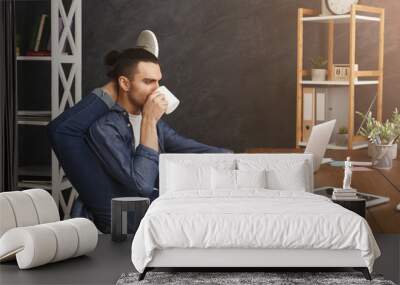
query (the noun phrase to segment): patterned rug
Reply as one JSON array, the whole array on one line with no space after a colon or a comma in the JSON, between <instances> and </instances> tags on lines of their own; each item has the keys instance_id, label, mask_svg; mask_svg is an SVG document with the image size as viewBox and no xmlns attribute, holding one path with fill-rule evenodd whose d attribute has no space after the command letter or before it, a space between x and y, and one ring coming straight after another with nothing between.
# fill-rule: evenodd
<instances>
[{"instance_id":1,"label":"patterned rug","mask_svg":"<svg viewBox=\"0 0 400 285\"><path fill-rule=\"evenodd\" d=\"M361 272L157 272L151 271L146 274L145 280L138 281L139 273L132 273L122 274L116 284L119 285L131 285L138 284L142 285L149 284L155 284L159 285L168 284L174 285L199 284L227 285L266 284L281 285L314 284L343 285L364 284L395 285L393 281L384 280L382 276L372 274L373 281L366 280Z\"/></svg>"}]
</instances>

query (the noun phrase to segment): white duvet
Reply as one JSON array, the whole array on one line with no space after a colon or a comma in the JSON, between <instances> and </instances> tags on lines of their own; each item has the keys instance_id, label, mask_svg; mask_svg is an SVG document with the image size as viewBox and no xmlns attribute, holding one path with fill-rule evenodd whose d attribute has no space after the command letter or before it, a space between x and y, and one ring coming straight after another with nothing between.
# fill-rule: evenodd
<instances>
[{"instance_id":1,"label":"white duvet","mask_svg":"<svg viewBox=\"0 0 400 285\"><path fill-rule=\"evenodd\" d=\"M141 273L152 258L155 249L176 248L258 248L345 249L359 249L371 273L374 261L380 255L380 251L365 219L354 213L334 203L325 197L305 192L250 189L237 191L213 193L194 191L189 191L166 193L153 202L141 222L132 244L132 261L136 269Z\"/></svg>"}]
</instances>

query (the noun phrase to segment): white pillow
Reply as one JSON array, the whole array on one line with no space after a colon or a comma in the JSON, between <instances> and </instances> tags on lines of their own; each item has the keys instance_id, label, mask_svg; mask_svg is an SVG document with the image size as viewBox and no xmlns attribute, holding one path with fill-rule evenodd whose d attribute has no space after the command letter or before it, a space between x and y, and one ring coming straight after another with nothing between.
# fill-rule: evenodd
<instances>
[{"instance_id":1,"label":"white pillow","mask_svg":"<svg viewBox=\"0 0 400 285\"><path fill-rule=\"evenodd\" d=\"M267 179L265 170L232 170L212 169L212 181L213 189L216 190L222 189L227 190L236 190L242 188L267 188Z\"/></svg>"},{"instance_id":2,"label":"white pillow","mask_svg":"<svg viewBox=\"0 0 400 285\"><path fill-rule=\"evenodd\" d=\"M265 169L261 170L236 170L237 182L237 187L240 188L267 188L267 173Z\"/></svg>"},{"instance_id":3,"label":"white pillow","mask_svg":"<svg viewBox=\"0 0 400 285\"><path fill-rule=\"evenodd\" d=\"M236 190L237 188L236 175L236 170L224 169L217 169L213 168L212 171L212 189L216 190L220 189L231 190Z\"/></svg>"},{"instance_id":4,"label":"white pillow","mask_svg":"<svg viewBox=\"0 0 400 285\"><path fill-rule=\"evenodd\" d=\"M211 189L211 167L199 166L187 166L179 164L173 163L168 163L168 170L167 191L181 191L199 189Z\"/></svg>"},{"instance_id":5,"label":"white pillow","mask_svg":"<svg viewBox=\"0 0 400 285\"><path fill-rule=\"evenodd\" d=\"M168 169L169 164L176 164L181 165L187 167L210 167L218 169L229 169L233 170L236 169L236 160L232 158L233 159L227 159L221 158L217 155L203 154L198 154L192 158L184 157L186 155L182 154L177 154L176 153L177 157L168 157L165 163ZM184 155L181 158L180 155Z\"/></svg>"},{"instance_id":6,"label":"white pillow","mask_svg":"<svg viewBox=\"0 0 400 285\"><path fill-rule=\"evenodd\" d=\"M258 159L238 159L238 166L239 170L266 170L267 182L267 189L279 190L302 191L307 191L311 190L312 181L310 181L310 166L308 162L303 160L285 159L278 160L276 159L272 160Z\"/></svg>"},{"instance_id":7,"label":"white pillow","mask_svg":"<svg viewBox=\"0 0 400 285\"><path fill-rule=\"evenodd\" d=\"M293 165L289 168L277 168L269 169L267 172L268 189L278 190L301 191L307 191L309 183L308 180L308 172L306 166L306 162L301 162L303 163L298 163Z\"/></svg>"}]
</instances>

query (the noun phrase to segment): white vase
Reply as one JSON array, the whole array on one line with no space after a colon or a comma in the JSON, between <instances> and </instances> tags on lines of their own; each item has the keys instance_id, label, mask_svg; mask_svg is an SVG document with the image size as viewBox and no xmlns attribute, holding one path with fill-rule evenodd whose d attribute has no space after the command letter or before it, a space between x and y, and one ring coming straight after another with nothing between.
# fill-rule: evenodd
<instances>
[{"instance_id":1,"label":"white vase","mask_svg":"<svg viewBox=\"0 0 400 285\"><path fill-rule=\"evenodd\" d=\"M373 144L374 150L373 149L372 161L372 165L374 168L383 169L388 169L392 168L393 159L392 156L393 155L392 150L393 145L379 145Z\"/></svg>"},{"instance_id":2,"label":"white vase","mask_svg":"<svg viewBox=\"0 0 400 285\"><path fill-rule=\"evenodd\" d=\"M396 143L397 144L393 144L391 150L392 155L392 159L397 159L398 149L398 144Z\"/></svg>"},{"instance_id":3,"label":"white vase","mask_svg":"<svg viewBox=\"0 0 400 285\"><path fill-rule=\"evenodd\" d=\"M393 159L397 159L398 149L398 144L392 144L390 151L391 158ZM371 143L369 143L368 146L368 155L369 157L373 157L375 149L375 145Z\"/></svg>"},{"instance_id":4,"label":"white vase","mask_svg":"<svg viewBox=\"0 0 400 285\"><path fill-rule=\"evenodd\" d=\"M326 79L327 70L325 69L312 69L311 72L311 77L312 81L325 81Z\"/></svg>"}]
</instances>

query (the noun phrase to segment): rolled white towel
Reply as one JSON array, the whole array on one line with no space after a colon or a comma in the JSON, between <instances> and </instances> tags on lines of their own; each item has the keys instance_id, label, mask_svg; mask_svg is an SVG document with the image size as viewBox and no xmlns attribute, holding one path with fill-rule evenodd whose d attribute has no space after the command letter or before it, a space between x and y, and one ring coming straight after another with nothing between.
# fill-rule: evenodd
<instances>
[{"instance_id":1,"label":"rolled white towel","mask_svg":"<svg viewBox=\"0 0 400 285\"><path fill-rule=\"evenodd\" d=\"M0 261L10 260L16 257L18 265L20 269L26 269L36 267L47 263L54 262L85 254L95 249L98 239L98 235L97 228L90 220L82 218L76 218L68 220L26 227L20 227L9 230L0 238Z\"/></svg>"},{"instance_id":2,"label":"rolled white towel","mask_svg":"<svg viewBox=\"0 0 400 285\"><path fill-rule=\"evenodd\" d=\"M55 255L51 261L51 262L55 262L73 257L78 248L78 234L75 229L71 228L71 223L61 222L55 222L53 223L43 224L43 227L47 227L52 231L56 238L57 244L57 249Z\"/></svg>"},{"instance_id":3,"label":"rolled white towel","mask_svg":"<svg viewBox=\"0 0 400 285\"><path fill-rule=\"evenodd\" d=\"M37 216L38 214L39 224L55 222L60 220L59 212L57 208L56 204L52 196L46 191L42 189L29 189L22 192L29 195L33 202L36 210Z\"/></svg>"},{"instance_id":4,"label":"rolled white towel","mask_svg":"<svg viewBox=\"0 0 400 285\"><path fill-rule=\"evenodd\" d=\"M98 231L95 225L89 219L83 218L75 218L64 221L71 224L75 229L78 235L78 246L76 251L73 257L79 256L87 253L95 249L98 241Z\"/></svg>"},{"instance_id":5,"label":"rolled white towel","mask_svg":"<svg viewBox=\"0 0 400 285\"><path fill-rule=\"evenodd\" d=\"M35 225L39 223L38 216L33 202L29 195L28 195L22 191L13 191L9 192L1 192L1 196L7 199L13 211L15 218L17 228L18 227L30 226Z\"/></svg>"},{"instance_id":6,"label":"rolled white towel","mask_svg":"<svg viewBox=\"0 0 400 285\"><path fill-rule=\"evenodd\" d=\"M42 189L31 189L23 191L18 191L4 192L0 193L0 237L7 231L15 227L22 227L58 221L60 220L59 212L52 196L46 191Z\"/></svg>"},{"instance_id":7,"label":"rolled white towel","mask_svg":"<svg viewBox=\"0 0 400 285\"><path fill-rule=\"evenodd\" d=\"M6 232L11 229L16 227L16 221L13 210L9 201L5 196L0 195L0 237Z\"/></svg>"},{"instance_id":8,"label":"rolled white towel","mask_svg":"<svg viewBox=\"0 0 400 285\"><path fill-rule=\"evenodd\" d=\"M51 262L57 251L57 241L53 232L48 228L41 225L34 226L13 228L5 233L0 239L0 261L11 260L16 258L20 269L26 269L42 265Z\"/></svg>"}]
</instances>

